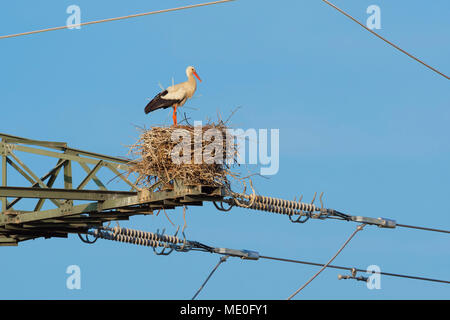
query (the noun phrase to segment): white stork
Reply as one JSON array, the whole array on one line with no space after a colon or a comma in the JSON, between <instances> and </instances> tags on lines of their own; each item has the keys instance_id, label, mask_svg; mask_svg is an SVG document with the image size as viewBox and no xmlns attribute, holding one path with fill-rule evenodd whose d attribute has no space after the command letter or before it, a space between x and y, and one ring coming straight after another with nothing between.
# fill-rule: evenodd
<instances>
[{"instance_id":1,"label":"white stork","mask_svg":"<svg viewBox=\"0 0 450 320\"><path fill-rule=\"evenodd\" d=\"M190 66L186 68L186 73L188 80L186 81L169 87L154 97L147 105L144 110L146 114L161 108L165 109L169 107L173 107L173 119L174 125L177 125L177 107L183 106L187 100L193 96L196 90L197 85L194 74L201 83L201 80L196 71L194 67Z\"/></svg>"}]
</instances>

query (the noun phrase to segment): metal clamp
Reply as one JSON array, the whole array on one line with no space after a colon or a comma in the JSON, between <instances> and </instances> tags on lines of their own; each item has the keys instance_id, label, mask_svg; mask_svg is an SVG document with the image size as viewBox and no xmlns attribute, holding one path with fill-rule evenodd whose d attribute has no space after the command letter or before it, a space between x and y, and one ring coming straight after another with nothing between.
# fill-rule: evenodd
<instances>
[{"instance_id":1,"label":"metal clamp","mask_svg":"<svg viewBox=\"0 0 450 320\"><path fill-rule=\"evenodd\" d=\"M374 218L359 216L351 216L351 220L355 222L363 223L367 224L376 225L379 227L384 228L395 228L396 226L396 221L392 219L382 218Z\"/></svg>"},{"instance_id":2,"label":"metal clamp","mask_svg":"<svg viewBox=\"0 0 450 320\"><path fill-rule=\"evenodd\" d=\"M214 253L216 253L229 256L239 257L243 259L250 260L258 260L260 256L258 252L254 251L246 250L240 250L225 248L214 248Z\"/></svg>"},{"instance_id":3,"label":"metal clamp","mask_svg":"<svg viewBox=\"0 0 450 320\"><path fill-rule=\"evenodd\" d=\"M359 281L367 282L369 278L362 276L357 277L357 272L356 268L352 268L351 271L351 275L343 275L339 274L338 276L338 280L349 279L353 279Z\"/></svg>"}]
</instances>

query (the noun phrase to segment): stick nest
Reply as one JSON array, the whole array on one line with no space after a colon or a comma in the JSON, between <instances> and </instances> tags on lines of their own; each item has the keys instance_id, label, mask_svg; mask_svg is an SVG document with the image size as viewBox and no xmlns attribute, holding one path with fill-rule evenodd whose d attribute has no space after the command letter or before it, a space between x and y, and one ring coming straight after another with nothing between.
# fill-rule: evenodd
<instances>
[{"instance_id":1,"label":"stick nest","mask_svg":"<svg viewBox=\"0 0 450 320\"><path fill-rule=\"evenodd\" d=\"M129 173L137 173L138 177L136 184L141 187L150 187L161 181L164 186L170 185L176 179L186 185L230 186L230 178L236 178L236 174L230 170L237 164L237 145L233 137L231 137L224 122L220 121L216 124L212 123L197 127L189 125L179 125L175 127L154 127L142 131L137 142L129 150L134 159L131 164ZM205 153L210 160L205 163ZM203 156L199 159L199 149ZM184 134L183 139L178 133ZM214 156L214 162L210 161ZM177 160L173 157L175 153ZM180 158L184 159L181 163Z\"/></svg>"}]
</instances>

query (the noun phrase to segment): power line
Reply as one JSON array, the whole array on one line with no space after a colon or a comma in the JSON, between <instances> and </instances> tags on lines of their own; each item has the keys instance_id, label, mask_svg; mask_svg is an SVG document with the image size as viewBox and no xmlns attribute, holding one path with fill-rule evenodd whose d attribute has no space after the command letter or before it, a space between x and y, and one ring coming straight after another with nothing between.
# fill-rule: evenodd
<instances>
[{"instance_id":1,"label":"power line","mask_svg":"<svg viewBox=\"0 0 450 320\"><path fill-rule=\"evenodd\" d=\"M227 209L214 203L217 209L221 211L228 211L234 206L240 207L252 210L269 212L278 214L287 215L290 221L294 223L306 223L310 218L319 220L332 219L344 221L350 221L367 225L374 225L383 228L395 229L397 226L402 227L450 234L449 230L417 226L413 226L401 224L397 224L396 220L385 218L376 218L352 215L328 208L323 208L323 204L322 200L323 192L320 196L321 206L314 205L315 195L311 203L287 200L279 198L257 195L249 195L242 193L235 193L232 198L221 201L230 205ZM299 216L294 220L292 216ZM299 219L303 217L303 220Z\"/></svg>"},{"instance_id":2,"label":"power line","mask_svg":"<svg viewBox=\"0 0 450 320\"><path fill-rule=\"evenodd\" d=\"M213 274L223 262L225 262L229 256L222 256L219 261L216 266L215 266L211 272L195 294L192 298L192 300L196 300L195 299L204 287L209 280Z\"/></svg>"},{"instance_id":3,"label":"power line","mask_svg":"<svg viewBox=\"0 0 450 320\"><path fill-rule=\"evenodd\" d=\"M326 269L329 264L335 259L346 246L359 231L363 230L363 229L365 225L363 224L364 225L359 225L346 241L331 259L312 277L306 283L287 298L287 300L290 300L302 290L318 276L322 271Z\"/></svg>"},{"instance_id":4,"label":"power line","mask_svg":"<svg viewBox=\"0 0 450 320\"><path fill-rule=\"evenodd\" d=\"M138 17L156 14L170 12L199 7L212 5L234 1L236 0L223 0L219 1L215 1L211 2L192 5L168 9L154 11L150 12L135 14L119 17L99 20L81 23L79 24L62 26L32 31L14 34L2 36L0 36L0 39L10 38L40 33L65 29L88 25L121 20Z\"/></svg>"},{"instance_id":5,"label":"power line","mask_svg":"<svg viewBox=\"0 0 450 320\"><path fill-rule=\"evenodd\" d=\"M396 224L396 226L405 228L420 229L418 230L430 231L435 232L446 233L450 234L450 231L448 230L438 229L423 227L419 226L415 226L400 224Z\"/></svg>"},{"instance_id":6,"label":"power line","mask_svg":"<svg viewBox=\"0 0 450 320\"><path fill-rule=\"evenodd\" d=\"M333 4L326 0L321 0L338 11L367 30L380 39L384 41L396 49L410 57L423 65L433 71L447 79L450 80L450 77L446 75L438 70L422 61L406 51L402 49L396 45L380 35L367 27L349 14L344 11Z\"/></svg>"},{"instance_id":7,"label":"power line","mask_svg":"<svg viewBox=\"0 0 450 320\"><path fill-rule=\"evenodd\" d=\"M331 265L331 263L355 235L359 231L366 225L361 223L330 261L325 264L298 260L264 256L255 251L213 247L199 242L179 238L175 235L171 236L160 233L156 233L126 228L122 228L118 226L114 228L104 227L91 230L86 233L95 236L95 239L100 238L110 240L151 247L157 255L168 255L174 250L178 252L199 251L220 254L222 257L195 294L192 299L193 300L198 296L219 266L230 257L237 257L244 260L254 260L265 259L286 262L309 265L322 267L321 270L295 293L290 298L300 291L305 287L326 268L346 270L352 271L352 275L355 271L367 273L368 271L361 269ZM376 274L418 280L450 284L450 281L422 277L399 274L383 272L373 272ZM156 247L162 247L164 250L160 252L156 252ZM164 249L170 249L166 254ZM90 241L87 243L94 243Z\"/></svg>"},{"instance_id":8,"label":"power line","mask_svg":"<svg viewBox=\"0 0 450 320\"><path fill-rule=\"evenodd\" d=\"M450 281L422 277L407 275L393 273L383 272L374 272L382 275L394 277L398 277L410 279L426 281L450 284ZM324 264L306 261L290 259L273 257L267 256L262 256L261 254L260 258L263 259L273 260L277 261L293 263L308 265L317 266L324 266ZM326 267L329 268L352 271L353 268L340 266L332 265L330 264ZM358 268L354 268L358 272L367 272L367 270L362 269Z\"/></svg>"}]
</instances>

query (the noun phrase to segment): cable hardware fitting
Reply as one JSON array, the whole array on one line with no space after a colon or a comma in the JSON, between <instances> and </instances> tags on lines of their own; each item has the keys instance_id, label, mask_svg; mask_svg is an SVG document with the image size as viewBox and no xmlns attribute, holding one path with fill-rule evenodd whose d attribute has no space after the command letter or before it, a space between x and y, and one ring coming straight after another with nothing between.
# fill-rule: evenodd
<instances>
[{"instance_id":1,"label":"cable hardware fitting","mask_svg":"<svg viewBox=\"0 0 450 320\"><path fill-rule=\"evenodd\" d=\"M247 260L259 260L260 256L258 252L254 251L246 250L241 250L225 248L214 248L212 253L216 253L228 256L239 257L242 259Z\"/></svg>"},{"instance_id":2,"label":"cable hardware fitting","mask_svg":"<svg viewBox=\"0 0 450 320\"><path fill-rule=\"evenodd\" d=\"M392 219L382 218L373 218L361 216L350 216L350 220L355 222L373 225L376 225L381 228L395 228L396 226L396 221Z\"/></svg>"},{"instance_id":3,"label":"cable hardware fitting","mask_svg":"<svg viewBox=\"0 0 450 320\"><path fill-rule=\"evenodd\" d=\"M397 224L395 220L386 218L375 218L360 216L354 216L340 212L336 210L324 207L323 196L323 192L319 196L320 206L314 205L317 193L315 193L311 202L309 203L302 202L302 195L298 201L294 200L293 201L272 197L263 196L254 194L250 195L243 193L234 193L232 198L222 202L228 203L230 207L225 210L216 204L216 208L222 211L229 211L233 205L236 206L254 210L287 215L290 221L294 223L304 223L310 219L318 219L322 220L329 219L335 219L355 222L370 225L375 225L381 228L396 228Z\"/></svg>"},{"instance_id":4,"label":"cable hardware fitting","mask_svg":"<svg viewBox=\"0 0 450 320\"><path fill-rule=\"evenodd\" d=\"M356 268L352 268L351 271L351 275L343 275L339 274L338 276L338 280L352 279L355 280L360 281L367 282L369 278L367 277L361 276L357 277L357 272Z\"/></svg>"}]
</instances>

